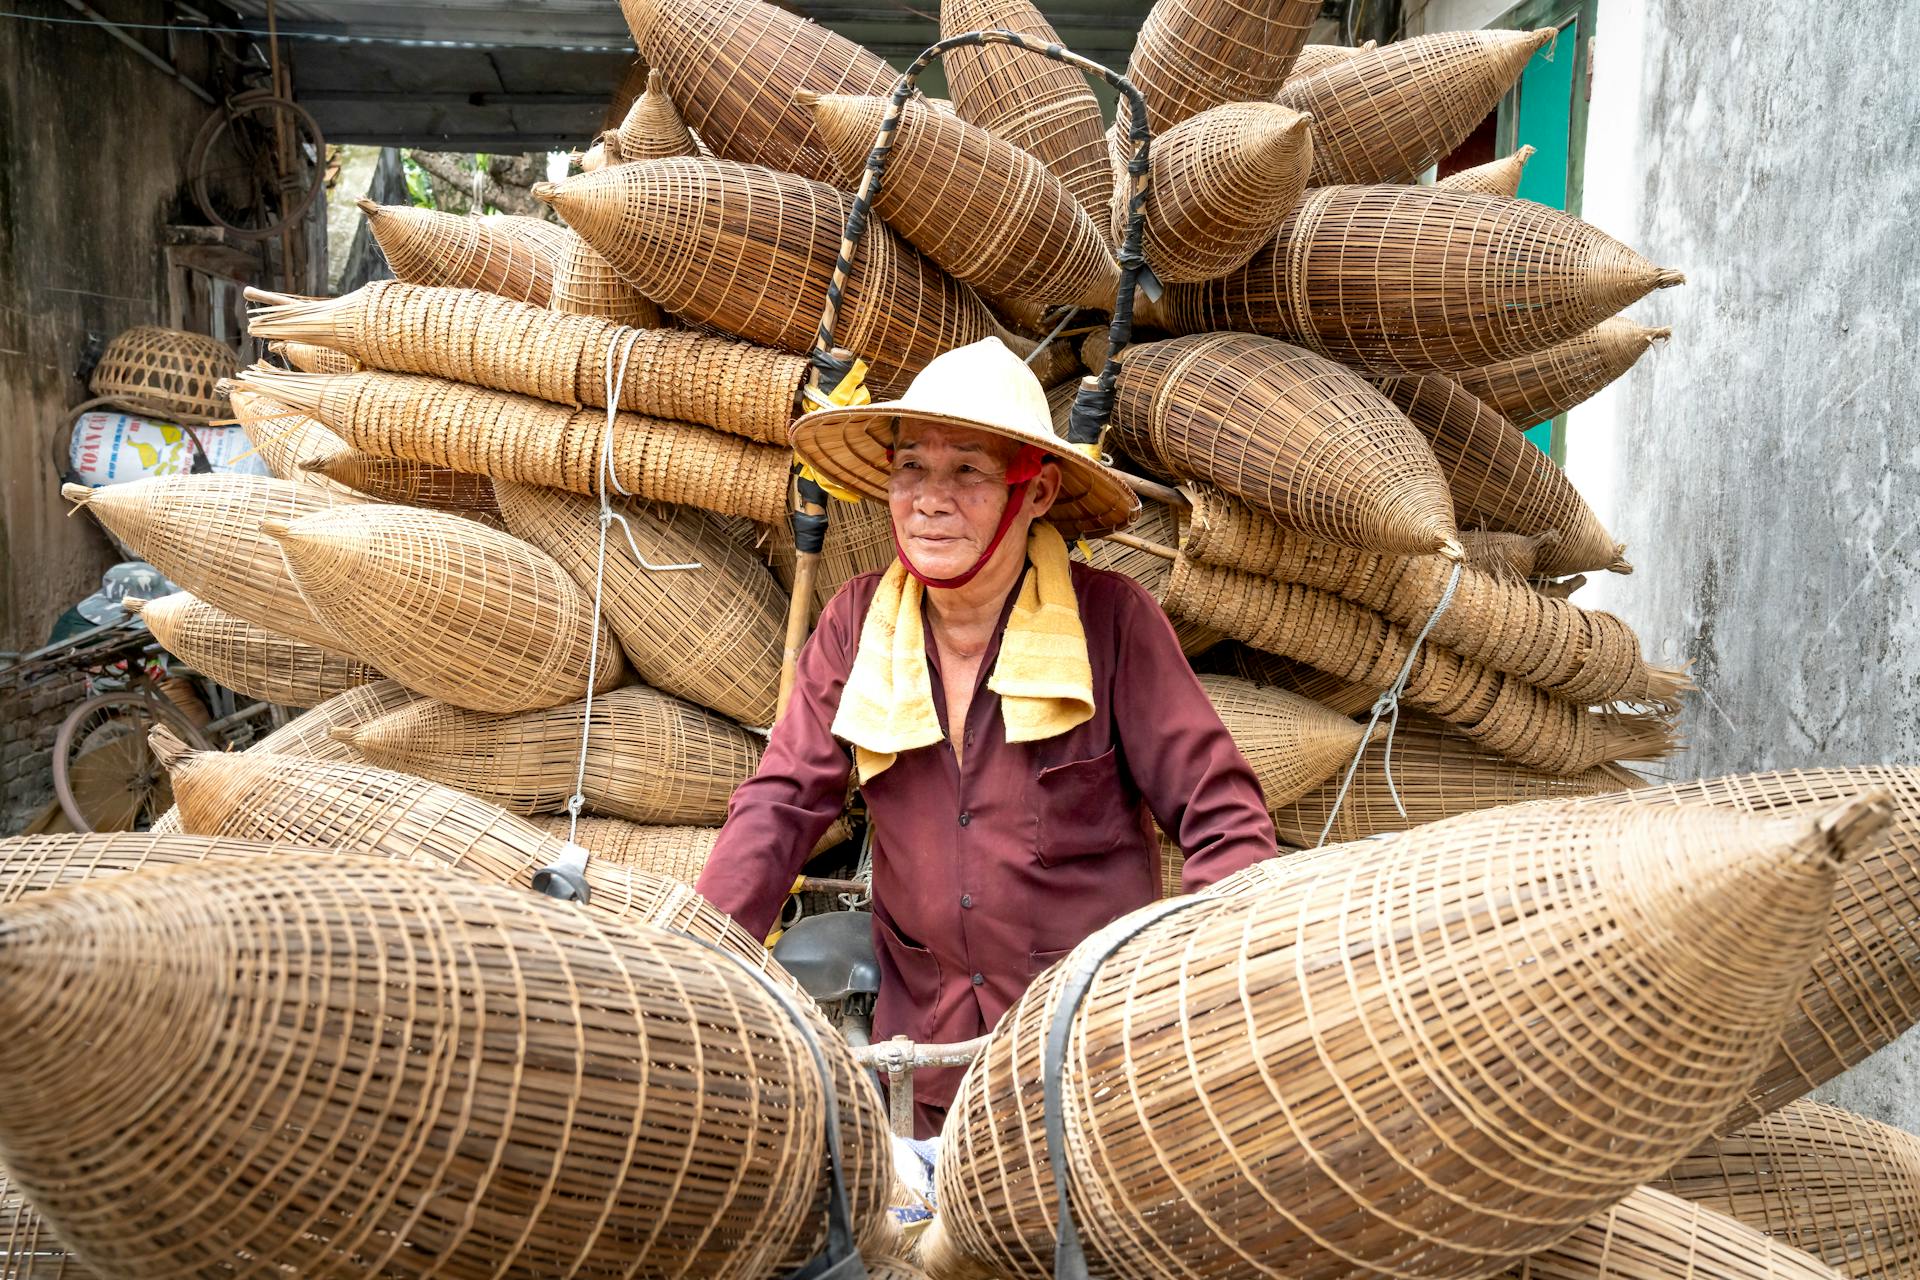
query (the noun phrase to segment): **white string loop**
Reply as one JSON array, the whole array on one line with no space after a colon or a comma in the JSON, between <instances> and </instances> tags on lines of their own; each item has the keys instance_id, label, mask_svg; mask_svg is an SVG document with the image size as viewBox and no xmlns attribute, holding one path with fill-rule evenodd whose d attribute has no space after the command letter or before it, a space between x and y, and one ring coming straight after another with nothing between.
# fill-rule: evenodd
<instances>
[{"instance_id":1,"label":"white string loop","mask_svg":"<svg viewBox=\"0 0 1920 1280\"><path fill-rule=\"evenodd\" d=\"M1361 742L1344 775L1333 805L1314 847L1324 846L1349 793L1360 763L1371 743L1373 732L1383 717L1389 718L1388 728L1383 747L1383 770L1389 794L1401 819L1408 816L1393 779L1391 764L1391 750L1399 722L1400 704L1420 650L1435 626L1451 605L1464 569L1464 561L1456 561L1442 595L1414 640L1394 681L1375 702Z\"/></svg>"}]
</instances>

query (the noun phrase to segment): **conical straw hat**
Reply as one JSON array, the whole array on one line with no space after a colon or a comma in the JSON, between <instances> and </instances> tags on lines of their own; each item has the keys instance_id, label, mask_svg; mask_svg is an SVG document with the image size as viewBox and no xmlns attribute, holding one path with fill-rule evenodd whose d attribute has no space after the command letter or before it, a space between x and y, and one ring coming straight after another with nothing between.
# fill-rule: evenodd
<instances>
[{"instance_id":1,"label":"conical straw hat","mask_svg":"<svg viewBox=\"0 0 1920 1280\"><path fill-rule=\"evenodd\" d=\"M1102 532L1125 526L1139 506L1128 487L1107 467L1072 448L1054 434L1046 393L1029 368L998 338L988 338L938 356L921 371L898 400L814 411L796 421L792 435L793 451L833 483L883 501L889 478L888 453L901 420L981 430L1020 444L1041 446L1059 462L1063 481L1060 495L1046 518L1067 535Z\"/></svg>"}]
</instances>

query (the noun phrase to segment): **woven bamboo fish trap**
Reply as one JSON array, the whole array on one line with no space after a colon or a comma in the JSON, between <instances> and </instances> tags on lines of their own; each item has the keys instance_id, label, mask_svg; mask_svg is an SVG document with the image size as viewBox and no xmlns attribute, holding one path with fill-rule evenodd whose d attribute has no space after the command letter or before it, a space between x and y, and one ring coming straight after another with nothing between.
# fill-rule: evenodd
<instances>
[{"instance_id":1,"label":"woven bamboo fish trap","mask_svg":"<svg viewBox=\"0 0 1920 1280\"><path fill-rule=\"evenodd\" d=\"M545 308L551 299L553 261L546 249L487 220L408 206L383 205L364 199L358 201L371 233L397 279L414 284L482 290Z\"/></svg>"},{"instance_id":2,"label":"woven bamboo fish trap","mask_svg":"<svg viewBox=\"0 0 1920 1280\"><path fill-rule=\"evenodd\" d=\"M314 373L345 373L358 371L362 365L351 357L317 344L301 342L278 341L269 343L270 352L298 371Z\"/></svg>"},{"instance_id":3,"label":"woven bamboo fish trap","mask_svg":"<svg viewBox=\"0 0 1920 1280\"><path fill-rule=\"evenodd\" d=\"M1145 97L1152 133L1156 138L1180 122L1228 102L1271 101L1287 77L1320 9L1315 0L1157 0L1142 24L1127 66L1127 77ZM1132 110L1123 98L1115 128L1119 137L1125 139Z\"/></svg>"},{"instance_id":4,"label":"woven bamboo fish trap","mask_svg":"<svg viewBox=\"0 0 1920 1280\"><path fill-rule=\"evenodd\" d=\"M1377 48L1377 41L1369 40L1359 46L1308 43L1302 46L1295 58L1282 87L1307 78L1361 52Z\"/></svg>"},{"instance_id":5,"label":"woven bamboo fish trap","mask_svg":"<svg viewBox=\"0 0 1920 1280\"><path fill-rule=\"evenodd\" d=\"M700 154L701 149L687 127L671 97L658 77L650 73L646 87L626 113L614 135L620 162L627 163Z\"/></svg>"},{"instance_id":6,"label":"woven bamboo fish trap","mask_svg":"<svg viewBox=\"0 0 1920 1280\"><path fill-rule=\"evenodd\" d=\"M290 571L315 611L352 651L414 690L477 710L508 712L551 706L584 696L589 686L589 661L597 656L592 685L602 691L620 683L625 663L603 623L596 629L591 599L549 555L507 534L446 513L406 507L374 505L263 523L263 531L278 543Z\"/></svg>"},{"instance_id":7,"label":"woven bamboo fish trap","mask_svg":"<svg viewBox=\"0 0 1920 1280\"><path fill-rule=\"evenodd\" d=\"M1310 191L1273 240L1241 269L1217 281L1170 287L1158 302L1139 308L1138 322L1184 334L1224 328L1264 333L1295 342L1340 363L1384 373L1473 369L1545 349L1589 329L1654 289L1684 283L1681 273L1655 267L1629 248L1574 217L1540 204L1431 187L1378 185L1321 187Z\"/></svg>"},{"instance_id":8,"label":"woven bamboo fish trap","mask_svg":"<svg viewBox=\"0 0 1920 1280\"><path fill-rule=\"evenodd\" d=\"M420 778L351 762L306 760L282 754L186 752L163 729L155 732L156 752L172 774L185 829L196 834L301 843L336 852L448 867L480 880L531 889L533 873L563 856L565 843L496 806ZM686 885L633 867L589 860L584 874L591 892L583 914L622 926L648 924L701 939L747 962L799 997L810 1015L814 1007L791 977L771 960L769 951ZM884 1226L873 1221L891 1183L891 1155L883 1135L876 1140L842 1108L847 1188L863 1230ZM843 1099L855 1095L857 1072L835 1059L836 1090Z\"/></svg>"},{"instance_id":9,"label":"woven bamboo fish trap","mask_svg":"<svg viewBox=\"0 0 1920 1280\"><path fill-rule=\"evenodd\" d=\"M4 1168L0 1166L0 1276L8 1280L91 1280L96 1275L62 1242L34 1208L28 1204Z\"/></svg>"},{"instance_id":10,"label":"woven bamboo fish trap","mask_svg":"<svg viewBox=\"0 0 1920 1280\"><path fill-rule=\"evenodd\" d=\"M604 131L616 129L633 103L644 90L651 77L651 72L644 58L636 55L631 58L623 70L602 116L600 128Z\"/></svg>"},{"instance_id":11,"label":"woven bamboo fish trap","mask_svg":"<svg viewBox=\"0 0 1920 1280\"><path fill-rule=\"evenodd\" d=\"M1481 530L1462 530L1461 539L1468 564L1484 572L1511 579L1527 580L1538 576L1542 553L1551 549L1560 536L1555 532L1530 535L1504 533L1492 533Z\"/></svg>"},{"instance_id":12,"label":"woven bamboo fish trap","mask_svg":"<svg viewBox=\"0 0 1920 1280\"><path fill-rule=\"evenodd\" d=\"M42 834L0 840L0 907L30 896L89 880L151 868L203 862L264 858L290 852L311 853L311 849L297 844L146 832Z\"/></svg>"},{"instance_id":13,"label":"woven bamboo fish trap","mask_svg":"<svg viewBox=\"0 0 1920 1280\"><path fill-rule=\"evenodd\" d=\"M884 571L896 557L890 513L883 503L862 501L850 503L830 496L828 502L830 523L814 580L814 611L816 616L849 580L866 573ZM769 564L781 585L790 592L795 578L796 552L790 527L785 522L764 526L764 545Z\"/></svg>"},{"instance_id":14,"label":"woven bamboo fish trap","mask_svg":"<svg viewBox=\"0 0 1920 1280\"><path fill-rule=\"evenodd\" d=\"M347 690L317 705L266 736L249 748L249 754L290 756L303 759L356 762L362 759L357 751L334 736L335 729L353 729L418 700L422 697L394 680L384 679Z\"/></svg>"},{"instance_id":15,"label":"woven bamboo fish trap","mask_svg":"<svg viewBox=\"0 0 1920 1280\"><path fill-rule=\"evenodd\" d=\"M1559 539L1537 551L1535 571L1548 577L1599 570L1629 572L1624 545L1614 540L1562 471L1511 424L1447 377L1433 376L1383 380L1381 390L1426 437L1445 477L1460 526L1527 535L1555 532Z\"/></svg>"},{"instance_id":16,"label":"woven bamboo fish trap","mask_svg":"<svg viewBox=\"0 0 1920 1280\"><path fill-rule=\"evenodd\" d=\"M1111 952L1071 1017L1062 1081L1062 1110L1074 1216L1095 1275L1159 1277L1172 1257L1186 1277L1346 1275L1483 1277L1560 1240L1692 1146L1754 1078L1818 943L1837 864L1886 818L1877 801L1856 800L1782 821L1683 811L1533 808L1470 816L1405 837L1323 851L1315 872L1234 897L1210 897L1141 929ZM933 1275L965 1273L936 1260L963 1260L1014 1278L1052 1275L1057 1196L1042 1138L1041 1050L1066 976L1108 940L1098 935L1039 978L1000 1022L964 1078L943 1128L936 1219L921 1247Z\"/></svg>"},{"instance_id":17,"label":"woven bamboo fish trap","mask_svg":"<svg viewBox=\"0 0 1920 1280\"><path fill-rule=\"evenodd\" d=\"M599 493L603 470L610 466L616 490L653 500L696 505L765 522L785 518L789 452L700 426L624 412L615 415L611 447L605 439L609 426L604 408L574 409L530 396L497 391L435 377L374 371L330 377L254 369L241 380L315 416L348 443L367 453L488 477L492 482L540 485L582 494Z\"/></svg>"},{"instance_id":18,"label":"woven bamboo fish trap","mask_svg":"<svg viewBox=\"0 0 1920 1280\"><path fill-rule=\"evenodd\" d=\"M1920 1137L1850 1111L1804 1097L1732 1134L1710 1139L1671 1167L1654 1185L1694 1203L1737 1219L1772 1238L1806 1252L1855 1280L1913 1276L1920 1265Z\"/></svg>"},{"instance_id":19,"label":"woven bamboo fish trap","mask_svg":"<svg viewBox=\"0 0 1920 1280\"><path fill-rule=\"evenodd\" d=\"M603 132L599 139L594 142L584 151L579 154L576 163L582 172L596 172L612 163L617 163L617 159L610 153L609 132Z\"/></svg>"},{"instance_id":20,"label":"woven bamboo fish trap","mask_svg":"<svg viewBox=\"0 0 1920 1280\"><path fill-rule=\"evenodd\" d=\"M574 237L566 227L543 217L506 214L478 215L478 220L492 230L514 239L545 256L550 264L555 263Z\"/></svg>"},{"instance_id":21,"label":"woven bamboo fish trap","mask_svg":"<svg viewBox=\"0 0 1920 1280\"><path fill-rule=\"evenodd\" d=\"M1097 539L1087 543L1087 564L1134 578L1156 601L1164 601L1173 570L1171 563L1157 555L1115 541ZM1157 503L1145 503L1128 531L1141 539L1162 545L1179 546L1186 532L1186 514L1177 508ZM1183 652L1190 656L1209 650L1223 638L1220 632L1193 619L1168 616Z\"/></svg>"},{"instance_id":22,"label":"woven bamboo fish trap","mask_svg":"<svg viewBox=\"0 0 1920 1280\"><path fill-rule=\"evenodd\" d=\"M661 929L611 928L565 905L428 869L296 854L257 866L199 865L113 878L9 908L1 960L8 1014L37 1031L8 1041L0 1129L15 1180L97 1267L109 1275L204 1274L232 1267L235 1257L297 1276L543 1276L647 1271L720 1277L769 1275L823 1230L815 1205L824 1168L823 1083L808 1041L781 1002L730 957ZM830 1041L818 1047L852 1086L838 1097L843 1132L885 1144L878 1094L853 1078L851 1054ZM47 1020L52 1001L89 1017ZM221 999L206 999L208 974L220 974ZM128 1077L149 1082L147 1091L113 1087Z\"/></svg>"},{"instance_id":23,"label":"woven bamboo fish trap","mask_svg":"<svg viewBox=\"0 0 1920 1280\"><path fill-rule=\"evenodd\" d=\"M678 158L613 168L533 188L642 292L674 315L798 354L811 350L852 197L821 182L733 161ZM842 297L835 340L869 363L868 384L876 394L896 395L934 356L994 334L995 322L979 297L933 265L880 222L869 223Z\"/></svg>"},{"instance_id":24,"label":"woven bamboo fish trap","mask_svg":"<svg viewBox=\"0 0 1920 1280\"><path fill-rule=\"evenodd\" d=\"M63 484L61 496L88 509L118 538L180 588L234 615L302 641L343 652L353 652L353 645L317 616L290 574L275 542L260 531L261 520L291 520L333 509L358 506L363 500L299 484L250 475L217 474L152 477L97 489Z\"/></svg>"},{"instance_id":25,"label":"woven bamboo fish trap","mask_svg":"<svg viewBox=\"0 0 1920 1280\"><path fill-rule=\"evenodd\" d=\"M1264 687L1280 689L1314 701L1344 716L1352 716L1368 710L1383 691L1349 682L1312 666L1228 639L1210 650L1195 662L1196 670L1238 677Z\"/></svg>"},{"instance_id":26,"label":"woven bamboo fish trap","mask_svg":"<svg viewBox=\"0 0 1920 1280\"><path fill-rule=\"evenodd\" d=\"M1435 186L1446 189L1467 191L1502 198L1516 198L1526 163L1537 150L1529 144L1506 156L1491 162L1461 170L1436 181Z\"/></svg>"},{"instance_id":27,"label":"woven bamboo fish trap","mask_svg":"<svg viewBox=\"0 0 1920 1280\"><path fill-rule=\"evenodd\" d=\"M1508 1274L1520 1280L1759 1280L1837 1280L1839 1274L1806 1253L1770 1239L1742 1223L1650 1187L1641 1187L1581 1226L1573 1235L1523 1261Z\"/></svg>"},{"instance_id":28,"label":"woven bamboo fish trap","mask_svg":"<svg viewBox=\"0 0 1920 1280\"><path fill-rule=\"evenodd\" d=\"M893 133L891 160L872 207L892 228L942 268L990 300L1003 303L1073 304L1110 310L1119 281L1119 267L1091 216L1041 161L980 127L911 99L905 103ZM845 185L856 185L889 104L887 98L812 94L802 90L795 98L813 113L821 140L838 160Z\"/></svg>"},{"instance_id":29,"label":"woven bamboo fish trap","mask_svg":"<svg viewBox=\"0 0 1920 1280\"><path fill-rule=\"evenodd\" d=\"M1454 581L1454 564L1440 556L1392 556L1340 547L1288 531L1264 515L1207 487L1196 485L1186 489L1193 504L1190 529L1180 548L1195 560L1327 591L1417 631L1431 621L1430 641L1577 703L1672 704L1690 684L1683 670L1648 665L1633 630L1617 616L1541 596L1521 582L1466 567Z\"/></svg>"},{"instance_id":30,"label":"woven bamboo fish trap","mask_svg":"<svg viewBox=\"0 0 1920 1280\"><path fill-rule=\"evenodd\" d=\"M183 592L150 601L129 597L122 602L127 611L141 617L164 649L214 681L251 699L296 708L310 708L352 687L381 680L381 673L350 656L288 637L246 621Z\"/></svg>"},{"instance_id":31,"label":"woven bamboo fish trap","mask_svg":"<svg viewBox=\"0 0 1920 1280\"><path fill-rule=\"evenodd\" d=\"M1531 31L1489 30L1446 32L1400 40L1332 62L1314 76L1290 81L1279 93L1277 101L1314 117L1313 185L1408 182L1460 145L1499 103L1518 80L1532 56L1556 37L1552 28Z\"/></svg>"},{"instance_id":32,"label":"woven bamboo fish trap","mask_svg":"<svg viewBox=\"0 0 1920 1280\"><path fill-rule=\"evenodd\" d=\"M550 301L551 308L562 313L603 317L624 325L651 328L660 326L663 319L660 309L621 278L604 256L576 234L570 234L565 246L556 258Z\"/></svg>"},{"instance_id":33,"label":"woven bamboo fish trap","mask_svg":"<svg viewBox=\"0 0 1920 1280\"><path fill-rule=\"evenodd\" d=\"M1353 372L1286 343L1247 334L1215 333L1129 347L1122 369L1113 419L1113 439L1127 453L1163 474L1207 480L1294 529L1340 545L1416 554L1458 547L1447 486L1431 450L1404 416Z\"/></svg>"},{"instance_id":34,"label":"woven bamboo fish trap","mask_svg":"<svg viewBox=\"0 0 1920 1280\"><path fill-rule=\"evenodd\" d=\"M1881 838L1850 861L1837 886L1834 910L1827 924L1827 939L1774 1056L1750 1093L1716 1130L1723 1133L1743 1127L1843 1073L1920 1022L1920 848L1920 768L1863 766L1854 768L1746 774L1642 789L1631 794L1594 800L1591 804L1702 805L1741 812L1766 813L1830 801L1881 786L1892 792L1899 817Z\"/></svg>"},{"instance_id":35,"label":"woven bamboo fish trap","mask_svg":"<svg viewBox=\"0 0 1920 1280\"><path fill-rule=\"evenodd\" d=\"M1257 777L1269 809L1280 807L1309 792L1340 771L1351 760L1367 732L1363 726L1308 699L1280 690L1225 676L1202 675L1199 682Z\"/></svg>"},{"instance_id":36,"label":"woven bamboo fish trap","mask_svg":"<svg viewBox=\"0 0 1920 1280\"><path fill-rule=\"evenodd\" d=\"M991 43L950 50L941 60L958 115L1037 157L1062 183L1079 204L1091 214L1103 208L1111 190L1101 109L1083 74L1074 67L1003 44ZM940 10L941 35L947 37L977 30L1006 29L1049 43L1060 43L1059 36L1040 10L1027 0L942 0Z\"/></svg>"},{"instance_id":37,"label":"woven bamboo fish trap","mask_svg":"<svg viewBox=\"0 0 1920 1280\"><path fill-rule=\"evenodd\" d=\"M822 182L837 181L838 167L816 136L812 115L792 100L793 90L866 95L887 94L899 76L891 66L859 45L798 14L762 0L623 0L622 9L639 50L653 68L647 84L663 86L689 127L714 154L728 160L768 166ZM648 294L679 315L680 309L656 294Z\"/></svg>"},{"instance_id":38,"label":"woven bamboo fish trap","mask_svg":"<svg viewBox=\"0 0 1920 1280\"><path fill-rule=\"evenodd\" d=\"M377 501L421 507L482 518L500 515L492 480L487 476L367 453L341 441L331 448L300 459L301 473L324 478Z\"/></svg>"},{"instance_id":39,"label":"woven bamboo fish trap","mask_svg":"<svg viewBox=\"0 0 1920 1280\"><path fill-rule=\"evenodd\" d=\"M421 701L356 729L339 729L369 763L439 782L521 814L560 812L574 792L586 732L585 761L579 789L590 812L647 823L716 825L724 819L731 791L755 772L763 752L759 741L731 721L642 685L611 690L594 698L589 709L578 702L507 716L478 713L433 700Z\"/></svg>"},{"instance_id":40,"label":"woven bamboo fish trap","mask_svg":"<svg viewBox=\"0 0 1920 1280\"><path fill-rule=\"evenodd\" d=\"M1671 327L1650 328L1616 316L1588 331L1546 350L1480 369L1461 372L1455 379L1462 387L1522 429L1553 418L1588 399L1628 371L1654 344L1671 338Z\"/></svg>"},{"instance_id":41,"label":"woven bamboo fish trap","mask_svg":"<svg viewBox=\"0 0 1920 1280\"><path fill-rule=\"evenodd\" d=\"M601 318L565 316L477 291L429 288L382 280L341 298L287 303L253 311L249 327L256 336L301 335L349 353L372 368L436 376L501 391L516 392L565 405L605 405L610 350L615 370L625 364L618 407L655 417L699 424L783 447L808 367L803 357L689 331L624 328Z\"/></svg>"},{"instance_id":42,"label":"woven bamboo fish trap","mask_svg":"<svg viewBox=\"0 0 1920 1280\"><path fill-rule=\"evenodd\" d=\"M120 332L106 347L88 380L93 395L130 410L197 425L228 417L226 398L216 384L237 372L237 357L229 346L207 335L153 326L136 326Z\"/></svg>"},{"instance_id":43,"label":"woven bamboo fish trap","mask_svg":"<svg viewBox=\"0 0 1920 1280\"><path fill-rule=\"evenodd\" d=\"M1561 775L1576 775L1608 761L1660 758L1677 747L1668 714L1593 711L1429 642L1416 654L1402 702L1452 724L1480 746L1530 768ZM1197 563L1183 555L1176 560L1164 604L1169 613L1203 622L1247 644L1317 666L1355 684L1382 689L1392 685L1407 659L1414 633L1326 591Z\"/></svg>"},{"instance_id":44,"label":"woven bamboo fish trap","mask_svg":"<svg viewBox=\"0 0 1920 1280\"><path fill-rule=\"evenodd\" d=\"M257 392L229 384L233 414L255 451L274 478L308 484L318 488L354 496L352 490L328 478L300 469L301 460L344 447L344 442L316 420Z\"/></svg>"},{"instance_id":45,"label":"woven bamboo fish trap","mask_svg":"<svg viewBox=\"0 0 1920 1280\"><path fill-rule=\"evenodd\" d=\"M710 708L744 724L771 725L777 697L787 599L762 565L729 538L712 518L697 508L618 504L638 551L653 565L696 565L700 568L655 572L633 561L633 549L617 527L608 530L602 615L642 680L663 691ZM590 586L600 563L598 505L590 500L533 486L503 485L498 488L510 530L554 558L575 580Z\"/></svg>"},{"instance_id":46,"label":"woven bamboo fish trap","mask_svg":"<svg viewBox=\"0 0 1920 1280\"><path fill-rule=\"evenodd\" d=\"M1269 803L1279 839L1306 846L1317 844L1337 801L1340 807L1326 838L1334 843L1356 840L1383 833L1401 831L1471 812L1530 801L1608 794L1643 785L1637 776L1618 765L1604 764L1567 777L1529 769L1480 748L1444 723L1416 713L1404 712L1392 739L1390 762L1382 744L1374 744L1362 756L1343 801L1340 796L1342 777L1339 773L1286 804Z\"/></svg>"},{"instance_id":47,"label":"woven bamboo fish trap","mask_svg":"<svg viewBox=\"0 0 1920 1280\"><path fill-rule=\"evenodd\" d=\"M1312 118L1272 102L1234 102L1215 107L1183 121L1153 140L1150 161L1151 196L1147 208L1143 250L1156 275L1166 283L1200 282L1238 270L1268 243L1304 193L1313 153ZM1124 236L1130 187L1116 184L1109 208L1110 233L1117 244Z\"/></svg>"},{"instance_id":48,"label":"woven bamboo fish trap","mask_svg":"<svg viewBox=\"0 0 1920 1280\"><path fill-rule=\"evenodd\" d=\"M608 863L629 866L691 886L697 880L719 835L718 827L645 825L616 818L582 816L574 829L574 841ZM534 824L559 840L567 839L572 820L563 815L536 819Z\"/></svg>"}]
</instances>

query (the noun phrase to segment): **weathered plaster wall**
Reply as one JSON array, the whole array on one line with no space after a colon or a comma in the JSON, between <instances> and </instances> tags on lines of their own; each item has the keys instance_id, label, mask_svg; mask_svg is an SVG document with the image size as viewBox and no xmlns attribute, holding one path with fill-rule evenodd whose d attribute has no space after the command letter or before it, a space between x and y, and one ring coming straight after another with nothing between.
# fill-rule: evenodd
<instances>
[{"instance_id":1,"label":"weathered plaster wall","mask_svg":"<svg viewBox=\"0 0 1920 1280\"><path fill-rule=\"evenodd\" d=\"M1601 5L1585 185L1585 217L1689 276L1689 284L1641 302L1630 315L1676 328L1675 341L1569 420L1568 471L1639 565L1633 577L1596 582L1580 598L1626 615L1660 659L1691 662L1701 688L1685 715L1689 750L1669 767L1683 777L1765 768L1920 759L1920 243L1912 218L1920 199L1920 83L1911 66L1920 44L1920 6L1815 7L1772 0L1732 6L1697 0L1611 0ZM1920 1033L1912 1034L1824 1092L1833 1100L1920 1132Z\"/></svg>"}]
</instances>

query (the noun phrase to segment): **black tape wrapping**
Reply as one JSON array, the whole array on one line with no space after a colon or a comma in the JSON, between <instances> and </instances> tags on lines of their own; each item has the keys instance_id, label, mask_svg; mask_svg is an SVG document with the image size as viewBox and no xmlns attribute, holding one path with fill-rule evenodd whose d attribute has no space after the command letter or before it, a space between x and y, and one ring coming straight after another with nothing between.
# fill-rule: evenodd
<instances>
[{"instance_id":1,"label":"black tape wrapping","mask_svg":"<svg viewBox=\"0 0 1920 1280\"><path fill-rule=\"evenodd\" d=\"M1111 385L1088 387L1083 385L1077 392L1070 411L1066 440L1075 445L1099 445L1105 428L1111 419L1116 397L1115 389Z\"/></svg>"}]
</instances>

